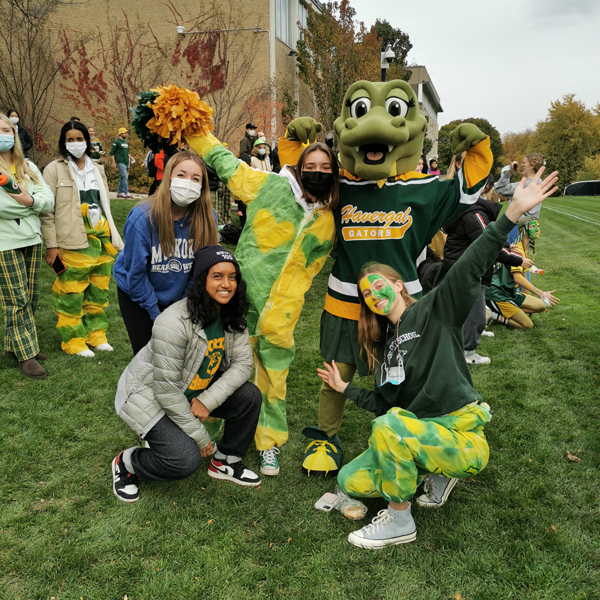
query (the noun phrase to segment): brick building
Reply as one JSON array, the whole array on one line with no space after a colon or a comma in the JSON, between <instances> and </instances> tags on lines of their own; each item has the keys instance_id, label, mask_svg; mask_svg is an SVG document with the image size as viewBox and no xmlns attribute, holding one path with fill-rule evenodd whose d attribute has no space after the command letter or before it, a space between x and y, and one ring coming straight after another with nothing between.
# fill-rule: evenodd
<instances>
[{"instance_id":1,"label":"brick building","mask_svg":"<svg viewBox=\"0 0 600 600\"><path fill-rule=\"evenodd\" d=\"M295 46L301 34L299 23L305 25L309 7L318 11L323 10L318 0L231 0L188 2L133 0L121 4L113 0L89 0L85 2L62 5L52 20L58 36L88 35L83 58L81 52L74 53L69 69L62 72L56 88L56 98L51 115L57 126L75 114L86 123L98 122L98 107L116 123L124 124L127 105L131 105L137 91L163 83L172 83L198 91L206 102L214 108L217 133L236 151L239 139L244 135L244 124L249 117L272 139L284 133L281 125L282 91L286 90L288 99L298 103L296 114L315 115L311 93L297 77ZM98 76L106 87L98 93Z\"/></svg>"}]
</instances>

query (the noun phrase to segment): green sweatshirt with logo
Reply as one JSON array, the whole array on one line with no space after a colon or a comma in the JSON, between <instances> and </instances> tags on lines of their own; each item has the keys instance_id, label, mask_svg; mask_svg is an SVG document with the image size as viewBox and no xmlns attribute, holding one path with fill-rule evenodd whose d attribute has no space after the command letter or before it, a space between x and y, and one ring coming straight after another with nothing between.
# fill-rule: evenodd
<instances>
[{"instance_id":1,"label":"green sweatshirt with logo","mask_svg":"<svg viewBox=\"0 0 600 600\"><path fill-rule=\"evenodd\" d=\"M419 418L429 418L443 416L455 411L468 404L481 401L481 397L474 388L463 351L463 325L479 293L482 277L496 258L514 224L503 214L496 222L489 225L482 234L464 253L447 275L441 284L424 297L406 308L400 320L398 329L390 323L385 346L380 349L378 358L381 362L392 344L396 345L402 357L406 378L399 386L388 383L381 385L381 369L375 373L375 391L370 391L348 384L344 394L359 406L380 416L393 407L399 406L413 413Z\"/></svg>"}]
</instances>

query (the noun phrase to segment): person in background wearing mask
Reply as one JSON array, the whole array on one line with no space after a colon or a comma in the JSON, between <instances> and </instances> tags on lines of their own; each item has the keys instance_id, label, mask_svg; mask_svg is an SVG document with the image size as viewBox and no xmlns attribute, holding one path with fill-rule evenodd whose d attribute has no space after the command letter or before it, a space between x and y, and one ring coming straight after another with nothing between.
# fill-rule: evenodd
<instances>
[{"instance_id":1,"label":"person in background wearing mask","mask_svg":"<svg viewBox=\"0 0 600 600\"><path fill-rule=\"evenodd\" d=\"M239 158L245 162L249 165L250 163L253 146L257 138L256 131L256 126L252 123L247 123L245 135L240 142L240 147Z\"/></svg>"},{"instance_id":2,"label":"person in background wearing mask","mask_svg":"<svg viewBox=\"0 0 600 600\"><path fill-rule=\"evenodd\" d=\"M261 138L258 138L254 144L251 160L251 167L260 171L271 172L272 168L270 161L268 148Z\"/></svg>"},{"instance_id":3,"label":"person in background wearing mask","mask_svg":"<svg viewBox=\"0 0 600 600\"><path fill-rule=\"evenodd\" d=\"M236 251L242 274L247 283L250 306L248 325L255 361L255 382L262 394L263 401L255 439L256 447L260 454L260 473L272 476L279 474L278 450L288 439L286 408L286 379L295 355L293 333L304 303L304 296L332 250L335 232L332 210L338 203L339 166L333 151L323 143L311 143L302 150L294 166L286 165L279 174L257 171L238 160L211 134L205 136L192 136L186 141L216 172L232 193L253 209L248 213L252 218L242 232Z\"/></svg>"},{"instance_id":4,"label":"person in background wearing mask","mask_svg":"<svg viewBox=\"0 0 600 600\"><path fill-rule=\"evenodd\" d=\"M58 275L53 287L52 303L58 318L57 328L62 340L61 347L65 353L92 358L94 354L89 345L100 351L112 351L113 347L108 342L106 336L108 322L104 309L108 304L108 290L113 261L118 251L123 249L123 243L111 214L108 185L104 175L90 157L92 151L89 132L80 121L70 121L62 127L59 138L58 147L61 157L48 165L44 171L44 178L50 187L55 198L55 209L42 216L42 233L46 249L46 261L51 267L59 256L66 269Z\"/></svg>"},{"instance_id":5,"label":"person in background wearing mask","mask_svg":"<svg viewBox=\"0 0 600 600\"><path fill-rule=\"evenodd\" d=\"M208 177L203 161L194 153L184 150L170 158L165 168L163 182L153 196L135 206L129 213L124 227L125 249L117 259L114 270L120 308L135 356L151 340L153 322L167 307L186 297L193 279L194 252L204 246L217 244L217 215L211 207Z\"/></svg>"},{"instance_id":6,"label":"person in background wearing mask","mask_svg":"<svg viewBox=\"0 0 600 600\"><path fill-rule=\"evenodd\" d=\"M8 116L0 114L0 175L8 177L19 186L19 193L10 193L0 186L0 301L4 314L4 356L18 361L20 369L24 376L36 379L44 378L47 374L38 361L47 359L40 353L34 317L39 297L39 274L42 256L42 249L39 214L52 209L55 199L36 166L24 158L16 126Z\"/></svg>"},{"instance_id":7,"label":"person in background wearing mask","mask_svg":"<svg viewBox=\"0 0 600 600\"><path fill-rule=\"evenodd\" d=\"M90 141L92 150L90 156L93 161L98 165L100 164L100 159L105 156L106 156L106 152L104 151L99 139L95 137L95 128L91 127L88 130L90 137Z\"/></svg>"},{"instance_id":8,"label":"person in background wearing mask","mask_svg":"<svg viewBox=\"0 0 600 600\"><path fill-rule=\"evenodd\" d=\"M128 130L123 127L119 129L117 138L113 143L110 153L113 168L118 168L120 176L117 193L117 198L131 199L133 197L129 194L128 181L129 167L135 160L129 153L129 146L127 141L128 135Z\"/></svg>"},{"instance_id":9,"label":"person in background wearing mask","mask_svg":"<svg viewBox=\"0 0 600 600\"><path fill-rule=\"evenodd\" d=\"M28 158L28 153L31 148L33 148L33 139L21 121L20 116L16 109L10 109L7 114L10 121L14 125L19 137L23 154L25 158Z\"/></svg>"}]
</instances>

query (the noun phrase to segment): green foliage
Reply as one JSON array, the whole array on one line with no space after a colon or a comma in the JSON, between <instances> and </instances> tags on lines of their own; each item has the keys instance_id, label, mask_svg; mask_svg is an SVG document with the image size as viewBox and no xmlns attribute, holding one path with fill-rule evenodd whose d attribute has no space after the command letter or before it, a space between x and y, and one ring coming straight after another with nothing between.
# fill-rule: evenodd
<instances>
[{"instance_id":1,"label":"green foliage","mask_svg":"<svg viewBox=\"0 0 600 600\"><path fill-rule=\"evenodd\" d=\"M389 43L391 45L396 57L390 66L387 76L388 79L401 79L408 81L411 75L411 71L406 69L406 58L413 46L407 33L402 32L399 28L395 28L385 19L377 19L374 26L381 43L381 50L384 51Z\"/></svg>"},{"instance_id":2,"label":"green foliage","mask_svg":"<svg viewBox=\"0 0 600 600\"><path fill-rule=\"evenodd\" d=\"M362 22L356 20L356 12L346 0L339 2L326 2L323 14L309 9L307 28L303 30L303 39L297 43L297 62L299 78L306 83L313 93L318 112L318 119L324 126L326 131L333 130L335 119L339 116L344 95L349 86L356 81L361 79L375 81L380 81L380 46L375 29L367 30Z\"/></svg>"},{"instance_id":3,"label":"green foliage","mask_svg":"<svg viewBox=\"0 0 600 600\"><path fill-rule=\"evenodd\" d=\"M433 146L433 144L432 140L427 137L427 135L426 135L423 142L423 154L427 157L429 153L430 153Z\"/></svg>"},{"instance_id":4,"label":"green foliage","mask_svg":"<svg viewBox=\"0 0 600 600\"><path fill-rule=\"evenodd\" d=\"M552 102L546 119L537 123L534 136L529 145L528 152L539 152L545 156L549 171L558 170L560 177L558 185L560 191L568 184L577 180L578 174L584 167L585 159L593 157L600 152L600 142L599 111L597 106L593 112L586 108L585 104L575 99L575 94L567 94L560 100Z\"/></svg>"},{"instance_id":5,"label":"green foliage","mask_svg":"<svg viewBox=\"0 0 600 600\"><path fill-rule=\"evenodd\" d=\"M455 120L445 125L439 130L438 139L438 153L439 157L438 164L440 170L444 171L448 169L452 156L452 150L450 142L450 134L460 123L471 123L475 125L484 133L490 136L491 150L493 154L494 160L491 173L497 177L502 167L501 158L503 150L501 136L497 129L488 121L482 118L467 118L469 119Z\"/></svg>"},{"instance_id":6,"label":"green foliage","mask_svg":"<svg viewBox=\"0 0 600 600\"><path fill-rule=\"evenodd\" d=\"M278 99L282 107L280 112L284 129L289 125L290 121L296 118L298 107L298 102L295 98L291 90L286 86L280 86L278 89Z\"/></svg>"},{"instance_id":7,"label":"green foliage","mask_svg":"<svg viewBox=\"0 0 600 600\"><path fill-rule=\"evenodd\" d=\"M445 507L439 510L412 508L418 530L417 542L376 552L355 548L346 542L347 534L368 522L386 503L380 499L367 499L367 521L350 522L335 511L329 514L314 510L314 503L323 493L334 491L335 481L304 477L299 468L306 443L300 428L317 422L319 321L332 260L314 281L295 332L296 358L290 369L287 397L290 438L280 454L281 476L263 479L261 489L248 489L208 478L206 460L195 475L177 482L141 482L141 500L128 506L112 495L110 462L120 450L135 445L138 439L116 415L113 404L118 378L133 356L118 307L116 283L110 278L107 337L116 350L88 359L62 354L51 302L53 272L42 264L40 304L36 317L41 350L48 355L46 380L24 380L15 364L0 355L0 428L4 450L0 459L1 599L124 599L305 600L319 594L332 600L446 600L457 598L496 600L592 600L600 588L597 549L600 489L598 444L600 348L599 332L600 254L597 238L600 206L596 198L563 197L549 200L542 209L543 229L536 246L536 264L547 271L534 282L556 292L562 303L547 313L533 316L534 330L518 332L493 323L494 339L483 339L481 352L492 357L492 364L471 368L475 386L492 408L493 418L484 431L490 447L490 463L479 476L459 482ZM345 463L366 449L373 416L348 402L341 432ZM113 217L121 228L135 201L112 200ZM244 462L257 471L258 455L252 446ZM567 450L582 459L581 463L568 462ZM373 385L368 377L361 385Z\"/></svg>"},{"instance_id":8,"label":"green foliage","mask_svg":"<svg viewBox=\"0 0 600 600\"><path fill-rule=\"evenodd\" d=\"M503 153L500 159L502 167L507 165L512 161L516 161L520 166L535 133L531 129L527 129L520 132L508 132L502 136Z\"/></svg>"},{"instance_id":9,"label":"green foliage","mask_svg":"<svg viewBox=\"0 0 600 600\"><path fill-rule=\"evenodd\" d=\"M586 157L584 160L584 164L582 169L577 172L576 177L576 181L585 181L600 180L600 155L597 155L593 157Z\"/></svg>"}]
</instances>

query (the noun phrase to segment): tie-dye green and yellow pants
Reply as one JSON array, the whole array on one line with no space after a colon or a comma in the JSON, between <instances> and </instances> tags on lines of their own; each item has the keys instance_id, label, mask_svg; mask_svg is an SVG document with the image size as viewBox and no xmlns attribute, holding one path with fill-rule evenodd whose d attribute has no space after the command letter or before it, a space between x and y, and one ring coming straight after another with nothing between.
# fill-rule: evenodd
<instances>
[{"instance_id":1,"label":"tie-dye green and yellow pants","mask_svg":"<svg viewBox=\"0 0 600 600\"><path fill-rule=\"evenodd\" d=\"M361 497L382 497L391 502L404 502L413 497L419 484L428 473L440 474L450 478L467 478L484 470L489 458L489 449L482 428L491 418L488 405L472 403L444 417L419 419L412 413L399 407L391 409L388 413L373 420L369 449L341 469L337 479L340 486L350 495Z\"/></svg>"},{"instance_id":2,"label":"tie-dye green and yellow pants","mask_svg":"<svg viewBox=\"0 0 600 600\"><path fill-rule=\"evenodd\" d=\"M83 204L82 209L88 242L88 248L76 250L59 249L60 255L66 267L66 271L58 275L52 289L53 295L53 307L58 316L57 328L62 340L61 347L67 354L76 354L87 349L87 344L97 346L107 342L106 333L108 322L104 309L108 304L108 288L116 251L110 242L110 229L105 219L101 219L96 227L92 226L87 215L87 204Z\"/></svg>"}]
</instances>

